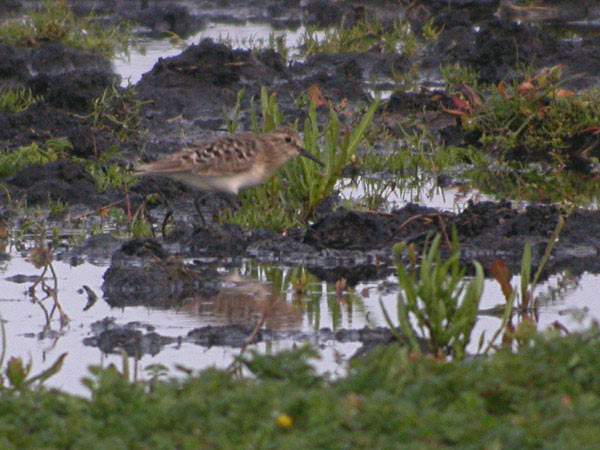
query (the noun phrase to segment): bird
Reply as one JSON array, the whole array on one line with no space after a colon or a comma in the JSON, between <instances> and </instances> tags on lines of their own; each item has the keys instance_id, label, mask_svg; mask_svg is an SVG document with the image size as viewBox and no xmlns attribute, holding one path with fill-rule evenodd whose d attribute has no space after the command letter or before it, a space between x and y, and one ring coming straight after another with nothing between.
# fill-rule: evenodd
<instances>
[{"instance_id":1,"label":"bird","mask_svg":"<svg viewBox=\"0 0 600 450\"><path fill-rule=\"evenodd\" d=\"M303 156L324 167L323 163L305 149L298 133L289 127L279 127L270 132L262 135L245 132L220 137L190 145L164 159L135 167L131 175L135 177L162 176L181 182L200 191L220 192L238 195L239 190L259 185L269 179L271 175L287 162L299 156Z\"/></svg>"}]
</instances>

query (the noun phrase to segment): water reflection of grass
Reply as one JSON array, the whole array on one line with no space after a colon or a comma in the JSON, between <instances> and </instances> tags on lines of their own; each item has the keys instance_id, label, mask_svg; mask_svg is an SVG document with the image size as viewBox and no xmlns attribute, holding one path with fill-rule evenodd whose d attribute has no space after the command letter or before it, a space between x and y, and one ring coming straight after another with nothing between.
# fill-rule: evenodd
<instances>
[{"instance_id":1,"label":"water reflection of grass","mask_svg":"<svg viewBox=\"0 0 600 450\"><path fill-rule=\"evenodd\" d=\"M354 287L348 286L342 277L335 283L325 282L325 290L323 290L323 282L305 268L301 267L291 268L261 265L248 261L243 264L241 273L246 277L268 283L274 293L280 296L291 305L290 311L295 313L299 311L304 314L309 325L314 331L318 331L323 326L321 307L327 306L327 322L331 321L332 329L336 330L344 326L343 320L345 315L348 322L348 327L352 327L353 321L359 320L367 323L367 311L363 300ZM360 320L356 315L360 314Z\"/></svg>"}]
</instances>

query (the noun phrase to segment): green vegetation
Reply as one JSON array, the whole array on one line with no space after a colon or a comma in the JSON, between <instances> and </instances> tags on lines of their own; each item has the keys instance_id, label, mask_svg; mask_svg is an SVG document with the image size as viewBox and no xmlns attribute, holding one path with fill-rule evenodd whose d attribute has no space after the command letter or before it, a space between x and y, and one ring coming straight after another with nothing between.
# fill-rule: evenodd
<instances>
[{"instance_id":1,"label":"green vegetation","mask_svg":"<svg viewBox=\"0 0 600 450\"><path fill-rule=\"evenodd\" d=\"M412 177L416 177L415 172L427 173L436 175L446 168L468 164L472 164L475 170L482 168L487 169L490 163L490 158L479 150L472 147L460 147L444 145L437 142L425 125L417 118L408 117L396 123L402 135L400 140L387 136L385 130L375 126L368 130L369 135L368 139L374 144L362 152L359 161L360 165L373 171L389 171L399 174L410 173Z\"/></svg>"},{"instance_id":2,"label":"green vegetation","mask_svg":"<svg viewBox=\"0 0 600 450\"><path fill-rule=\"evenodd\" d=\"M459 86L466 85L476 89L478 86L479 73L467 66L463 66L457 63L447 64L441 67L441 73L446 85L447 90L453 89Z\"/></svg>"},{"instance_id":3,"label":"green vegetation","mask_svg":"<svg viewBox=\"0 0 600 450\"><path fill-rule=\"evenodd\" d=\"M127 191L136 182L135 178L125 171L119 166L115 164L103 165L105 164L94 162L85 163L97 186L100 191L104 192L112 190L120 190Z\"/></svg>"},{"instance_id":4,"label":"green vegetation","mask_svg":"<svg viewBox=\"0 0 600 450\"><path fill-rule=\"evenodd\" d=\"M155 377L146 383L131 383L126 376L113 367L105 369L94 368L85 383L90 388L91 399L82 399L43 389L6 390L0 399L0 445L4 448L247 448L250 442L253 448L492 448L594 448L600 438L597 424L600 419L600 384L596 375L600 369L600 333L595 329L585 334L556 338L551 335L535 336L530 344L515 354L506 348L488 358L457 362L416 355L395 345L377 348L365 361L356 361L349 375L331 383L315 374L307 359L314 354L307 349L270 356L255 356L246 364L257 378L240 380L230 373L210 369L180 381L159 382Z\"/></svg>"},{"instance_id":5,"label":"green vegetation","mask_svg":"<svg viewBox=\"0 0 600 450\"><path fill-rule=\"evenodd\" d=\"M49 139L41 146L36 143L33 143L27 146L21 147L9 153L0 152L0 179L9 177L30 164L45 164L65 157L68 150L72 150L72 145L66 139Z\"/></svg>"},{"instance_id":6,"label":"green vegetation","mask_svg":"<svg viewBox=\"0 0 600 450\"><path fill-rule=\"evenodd\" d=\"M413 352L421 352L418 337L424 337L429 352L438 356L452 355L459 360L463 358L475 324L479 304L483 291L484 274L482 266L474 260L476 275L468 283L465 279L466 270L460 266L460 253L457 235L454 230L451 246L451 256L443 262L438 250L442 240L441 232L436 235L430 245L426 244L421 255L418 276L415 266L408 272L401 261L397 263L398 278L401 289L398 300L398 316L401 330L408 338ZM404 248L404 244L396 244L393 253L398 254ZM384 311L391 328L396 328L391 322L388 313ZM418 328L418 333L411 325L413 318Z\"/></svg>"},{"instance_id":7,"label":"green vegetation","mask_svg":"<svg viewBox=\"0 0 600 450\"><path fill-rule=\"evenodd\" d=\"M42 100L42 98L32 94L31 90L18 88L14 89L2 88L0 90L0 113L17 113L26 109L31 105Z\"/></svg>"},{"instance_id":8,"label":"green vegetation","mask_svg":"<svg viewBox=\"0 0 600 450\"><path fill-rule=\"evenodd\" d=\"M93 108L90 114L78 117L85 119L91 118L93 122L93 128L97 130L102 130L113 134L121 140L126 142L138 137L140 123L142 119L141 112L143 106L149 102L136 99L135 89L132 87L121 91L114 86L104 89L102 96L93 100Z\"/></svg>"},{"instance_id":9,"label":"green vegetation","mask_svg":"<svg viewBox=\"0 0 600 450\"><path fill-rule=\"evenodd\" d=\"M354 52L365 52L376 49L384 53L401 53L410 57L414 56L418 48L417 40L408 22L397 21L390 27L385 27L379 22L375 20L363 20L351 27L340 26L326 29L322 31L314 27L307 27L299 45L305 55L311 55L320 53L335 54Z\"/></svg>"},{"instance_id":10,"label":"green vegetation","mask_svg":"<svg viewBox=\"0 0 600 450\"><path fill-rule=\"evenodd\" d=\"M481 133L480 144L487 149L491 149L502 158L511 152L513 159L551 161L561 167L565 166L565 160L573 150L584 153L584 148L571 149L571 138L580 133L597 127L600 114L600 91L592 90L585 91L579 94L560 88L562 71L560 66L543 70L533 78L506 86L502 83L481 90L481 98L469 87L464 86L465 98L453 97L457 109L450 112L460 117L463 127L467 130Z\"/></svg>"},{"instance_id":11,"label":"green vegetation","mask_svg":"<svg viewBox=\"0 0 600 450\"><path fill-rule=\"evenodd\" d=\"M92 17L82 19L75 16L64 0L47 0L42 3L40 10L28 10L24 20L14 20L3 23L0 27L0 43L9 45L36 46L46 42L58 41L68 46L97 53L109 59L119 52L123 53L127 52L130 38L127 30L122 27L108 26L97 21Z\"/></svg>"},{"instance_id":12,"label":"green vegetation","mask_svg":"<svg viewBox=\"0 0 600 450\"><path fill-rule=\"evenodd\" d=\"M255 53L259 53L268 49L275 51L279 54L283 62L286 63L289 59L290 55L290 51L286 44L286 34L277 33L273 31L269 34L268 41L262 38L258 38L254 35L246 38L233 38L229 35L225 36L219 35L217 42L232 48L242 48L247 49Z\"/></svg>"},{"instance_id":13,"label":"green vegetation","mask_svg":"<svg viewBox=\"0 0 600 450\"><path fill-rule=\"evenodd\" d=\"M242 207L231 216L223 218L229 222L236 223L246 227L267 227L277 230L298 226L304 226L322 200L332 194L335 183L339 180L343 168L350 163L356 150L364 138L366 131L370 126L379 103L377 100L370 106L352 133L347 128L342 136L338 116L332 108L329 114L329 121L319 130L314 102L310 104L308 115L304 125L305 148L324 162L326 167L323 172L319 172L320 168L313 163L300 158L286 164L283 170L273 176L267 183L244 192L240 196ZM268 94L264 87L261 94L262 130L258 125L256 114L252 112L253 129L255 133L265 133L280 125L282 119L275 94Z\"/></svg>"}]
</instances>

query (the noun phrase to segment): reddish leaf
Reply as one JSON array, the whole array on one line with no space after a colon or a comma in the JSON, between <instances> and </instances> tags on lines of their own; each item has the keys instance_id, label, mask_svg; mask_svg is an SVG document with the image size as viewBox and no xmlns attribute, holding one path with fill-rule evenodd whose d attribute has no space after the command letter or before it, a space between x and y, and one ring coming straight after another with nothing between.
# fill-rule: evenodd
<instances>
[{"instance_id":1,"label":"reddish leaf","mask_svg":"<svg viewBox=\"0 0 600 450\"><path fill-rule=\"evenodd\" d=\"M469 101L470 105L475 108L479 108L483 105L477 94L467 85L465 84L464 83L462 87Z\"/></svg>"},{"instance_id":2,"label":"reddish leaf","mask_svg":"<svg viewBox=\"0 0 600 450\"><path fill-rule=\"evenodd\" d=\"M442 111L448 114L449 114L457 116L466 116L466 114L464 111L456 110L451 110L443 108Z\"/></svg>"},{"instance_id":3,"label":"reddish leaf","mask_svg":"<svg viewBox=\"0 0 600 450\"><path fill-rule=\"evenodd\" d=\"M471 105L468 102L461 98L457 96L451 96L451 99L454 105L458 110L462 111L469 112L473 109Z\"/></svg>"},{"instance_id":4,"label":"reddish leaf","mask_svg":"<svg viewBox=\"0 0 600 450\"><path fill-rule=\"evenodd\" d=\"M553 97L557 100L558 100L566 98L571 98L575 96L575 93L572 91L564 89L555 89L553 92Z\"/></svg>"},{"instance_id":5,"label":"reddish leaf","mask_svg":"<svg viewBox=\"0 0 600 450\"><path fill-rule=\"evenodd\" d=\"M499 82L497 88L500 95L505 99L510 99L505 90L505 86L503 81Z\"/></svg>"},{"instance_id":6,"label":"reddish leaf","mask_svg":"<svg viewBox=\"0 0 600 450\"><path fill-rule=\"evenodd\" d=\"M517 92L521 97L532 95L535 89L533 85L530 81L524 81L519 87Z\"/></svg>"},{"instance_id":7,"label":"reddish leaf","mask_svg":"<svg viewBox=\"0 0 600 450\"><path fill-rule=\"evenodd\" d=\"M510 283L512 276L509 269L501 260L496 260L492 265L490 270L494 278L500 285L504 296L507 301L513 291L513 288Z\"/></svg>"},{"instance_id":8,"label":"reddish leaf","mask_svg":"<svg viewBox=\"0 0 600 450\"><path fill-rule=\"evenodd\" d=\"M591 133L596 135L600 134L600 127L596 126L592 126L582 130L579 132L580 134Z\"/></svg>"},{"instance_id":9,"label":"reddish leaf","mask_svg":"<svg viewBox=\"0 0 600 450\"><path fill-rule=\"evenodd\" d=\"M310 101L314 102L315 107L319 108L320 106L324 106L329 105L329 101L325 97L317 84L316 84L309 87L308 92L309 97Z\"/></svg>"}]
</instances>

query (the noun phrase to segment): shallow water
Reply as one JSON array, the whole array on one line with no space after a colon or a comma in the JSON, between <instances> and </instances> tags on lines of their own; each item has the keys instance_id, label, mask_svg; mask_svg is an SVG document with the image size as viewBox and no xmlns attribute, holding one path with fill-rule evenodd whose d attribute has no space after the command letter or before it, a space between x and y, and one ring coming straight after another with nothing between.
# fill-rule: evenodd
<instances>
[{"instance_id":1,"label":"shallow water","mask_svg":"<svg viewBox=\"0 0 600 450\"><path fill-rule=\"evenodd\" d=\"M254 327L263 311L267 311L266 327L274 329L312 331L324 327L335 329L387 325L379 301L396 322L397 281L395 277L360 283L353 288L346 289L341 297L337 296L333 284L321 282L310 274L305 295L297 296L290 282L290 273L298 268L264 266L248 261L229 275L236 277L213 299L187 299L183 306L171 309L139 307L111 308L102 298L101 284L106 265L82 264L75 267L60 261L54 263L58 280L58 299L70 321L62 328L57 313L53 315L48 328L42 307L32 301L27 291L32 282L18 283L5 280L15 275L37 276L40 272L20 254L13 252L12 259L0 266L3 290L0 299L0 310L5 324L8 356L19 356L33 361L34 373L48 367L64 352L68 353L63 369L46 384L83 396L87 393L80 381L87 373L87 366L114 363L120 368L122 357L118 355L104 355L99 349L83 345L82 339L93 335L91 325L106 317L114 318L117 325L138 322L164 336L183 337L192 329L207 325L244 324ZM570 279L563 274L553 277L537 289L540 301L538 329L546 329L557 320L571 331L587 327L592 319L600 320L600 301L597 297L600 275L584 275L577 279ZM144 355L138 363L138 378L144 378L143 369L152 364L163 364L176 376L175 365L179 364L196 370L208 367L227 367L240 350L226 347L207 348L189 343L167 345L156 356ZM344 362L361 346L357 343L312 342L319 345L323 358L318 365L320 371L338 377L345 372ZM479 315L469 350L475 351L480 334L484 332L489 339L501 321L497 317ZM488 309L503 303L500 288L493 280L487 279L480 309ZM89 310L83 311L88 299L80 290L84 284L98 294L99 299ZM276 351L294 345L290 340L252 347L264 351ZM50 312L53 300L47 299L42 302ZM518 286L519 278L514 277L513 286Z\"/></svg>"},{"instance_id":2,"label":"shallow water","mask_svg":"<svg viewBox=\"0 0 600 450\"><path fill-rule=\"evenodd\" d=\"M377 207L382 202L381 208L388 211L401 208L410 203L416 203L439 209L443 211L460 212L468 205L469 201L475 202L493 200L493 198L463 184L457 184L446 187L440 187L435 178L424 176L420 178L400 178L392 177L388 179L375 179L367 177L357 177L353 179L343 178L335 185L341 198L352 203L367 205L375 203Z\"/></svg>"},{"instance_id":3,"label":"shallow water","mask_svg":"<svg viewBox=\"0 0 600 450\"><path fill-rule=\"evenodd\" d=\"M294 49L306 28L300 27L296 30L287 30L275 29L269 24L249 23L245 25L214 23L209 23L202 31L178 43L174 43L169 39L143 39L137 44L137 48L131 49L129 56L116 58L113 62L115 72L121 76L123 86L137 83L141 78L143 74L151 70L160 57L168 57L177 55L190 45L199 43L202 39L210 38L217 42L221 41L230 42L233 48L242 48L246 49L256 47L268 48L269 44L269 35L276 37L285 36L286 47Z\"/></svg>"}]
</instances>

